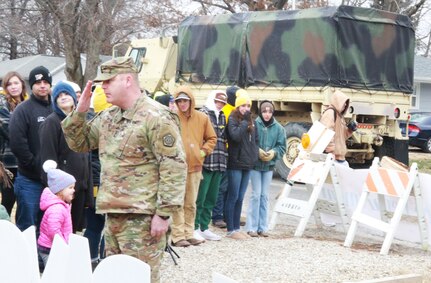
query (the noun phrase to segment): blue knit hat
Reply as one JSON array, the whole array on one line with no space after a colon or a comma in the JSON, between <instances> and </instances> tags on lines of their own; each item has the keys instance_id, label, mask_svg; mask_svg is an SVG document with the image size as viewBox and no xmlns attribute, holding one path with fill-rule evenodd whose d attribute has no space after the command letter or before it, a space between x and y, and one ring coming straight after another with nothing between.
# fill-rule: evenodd
<instances>
[{"instance_id":1,"label":"blue knit hat","mask_svg":"<svg viewBox=\"0 0 431 283\"><path fill-rule=\"evenodd\" d=\"M76 179L71 175L59 169L56 169L57 165L58 164L54 161L52 160L48 160L44 162L43 166L43 170L47 173L48 181L48 186L52 193L55 194L61 191L67 187L75 183L76 183Z\"/></svg>"},{"instance_id":2,"label":"blue knit hat","mask_svg":"<svg viewBox=\"0 0 431 283\"><path fill-rule=\"evenodd\" d=\"M69 95L73 98L75 107L77 103L77 99L75 91L69 83L61 81L62 82L57 83L53 89L51 98L52 100L52 104L53 110L63 118L66 116L63 111L59 108L56 102L56 101L58 97L61 93L65 93Z\"/></svg>"}]
</instances>

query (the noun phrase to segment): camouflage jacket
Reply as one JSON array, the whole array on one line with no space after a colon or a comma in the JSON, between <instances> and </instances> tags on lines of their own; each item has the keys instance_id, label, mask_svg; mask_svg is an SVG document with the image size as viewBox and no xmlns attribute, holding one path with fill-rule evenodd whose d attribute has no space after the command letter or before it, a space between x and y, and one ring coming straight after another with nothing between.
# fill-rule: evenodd
<instances>
[{"instance_id":1,"label":"camouflage jacket","mask_svg":"<svg viewBox=\"0 0 431 283\"><path fill-rule=\"evenodd\" d=\"M76 151L85 152L98 148L101 165L101 182L97 198L96 207L98 213L138 213L164 216L168 216L182 205L184 201L185 183L187 172L184 149L176 115L164 108L157 102L142 95L131 109L123 111L118 107L114 106L98 114L91 121L86 121L86 113L73 112L63 120L62 125L66 140L70 148Z\"/></svg>"}]
</instances>

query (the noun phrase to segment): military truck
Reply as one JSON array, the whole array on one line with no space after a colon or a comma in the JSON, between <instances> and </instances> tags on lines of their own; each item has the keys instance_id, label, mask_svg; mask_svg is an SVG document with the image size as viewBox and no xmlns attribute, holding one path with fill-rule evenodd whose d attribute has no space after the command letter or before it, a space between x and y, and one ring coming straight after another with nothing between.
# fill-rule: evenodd
<instances>
[{"instance_id":1,"label":"military truck","mask_svg":"<svg viewBox=\"0 0 431 283\"><path fill-rule=\"evenodd\" d=\"M198 107L202 106L211 90L218 89L225 90L227 86L236 85L246 89L253 101L252 109L256 114L258 102L266 99L274 102L276 119L286 128L287 151L282 161L275 168L282 177L286 177L296 156L302 134L308 130L314 120L318 120L335 90L339 89L349 96L351 102L346 118L358 121L358 131L347 141L348 151L346 158L352 166L370 164L373 157L387 155L408 164L408 137L400 135L399 121L407 120L407 112L410 106L410 95L413 90L413 66L415 35L411 20L406 16L373 9L339 6L322 8L287 11L271 11L188 17L179 25L178 36L135 40L131 42L126 55L133 57L140 72L141 86L151 93L159 91L172 93L177 85L187 84L192 88Z\"/></svg>"}]
</instances>

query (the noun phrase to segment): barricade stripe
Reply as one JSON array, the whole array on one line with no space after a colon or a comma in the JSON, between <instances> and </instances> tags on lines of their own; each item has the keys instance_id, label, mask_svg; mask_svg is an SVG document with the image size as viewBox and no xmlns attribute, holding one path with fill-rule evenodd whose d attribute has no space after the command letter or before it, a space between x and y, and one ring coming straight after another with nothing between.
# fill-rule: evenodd
<instances>
[{"instance_id":1,"label":"barricade stripe","mask_svg":"<svg viewBox=\"0 0 431 283\"><path fill-rule=\"evenodd\" d=\"M367 190L371 192L377 193L378 191L373 179L371 175L371 172L369 172L367 176L366 182Z\"/></svg>"},{"instance_id":2,"label":"barricade stripe","mask_svg":"<svg viewBox=\"0 0 431 283\"><path fill-rule=\"evenodd\" d=\"M408 185L409 181L409 175L407 173L403 172L398 172L399 177L402 183L404 189L406 189Z\"/></svg>"},{"instance_id":3,"label":"barricade stripe","mask_svg":"<svg viewBox=\"0 0 431 283\"><path fill-rule=\"evenodd\" d=\"M377 191L378 194L387 194L386 186L383 179L382 178L378 169L375 169L371 171L371 177L373 180L375 184Z\"/></svg>"},{"instance_id":4,"label":"barricade stripe","mask_svg":"<svg viewBox=\"0 0 431 283\"><path fill-rule=\"evenodd\" d=\"M402 172L394 170L388 170L389 176L390 174L391 179L396 191L398 196L401 197L406 191L407 186L404 183L403 177L406 176L407 178L407 185L408 183L408 175L404 175L404 172Z\"/></svg>"},{"instance_id":5,"label":"barricade stripe","mask_svg":"<svg viewBox=\"0 0 431 283\"><path fill-rule=\"evenodd\" d=\"M288 176L288 179L291 179L293 177L304 167L305 163L304 163L300 164L300 165L296 167L291 170Z\"/></svg>"},{"instance_id":6,"label":"barricade stripe","mask_svg":"<svg viewBox=\"0 0 431 283\"><path fill-rule=\"evenodd\" d=\"M395 196L398 196L397 192L388 173L389 172L385 169L379 169L379 174L384 184L387 194Z\"/></svg>"}]
</instances>

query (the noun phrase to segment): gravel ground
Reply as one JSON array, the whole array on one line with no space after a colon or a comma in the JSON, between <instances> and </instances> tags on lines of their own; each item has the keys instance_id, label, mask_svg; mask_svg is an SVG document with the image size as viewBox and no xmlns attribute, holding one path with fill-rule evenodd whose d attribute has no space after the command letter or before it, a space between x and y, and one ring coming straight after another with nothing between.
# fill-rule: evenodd
<instances>
[{"instance_id":1,"label":"gravel ground","mask_svg":"<svg viewBox=\"0 0 431 283\"><path fill-rule=\"evenodd\" d=\"M352 248L347 248L343 246L345 234L340 223L332 227L325 226L318 228L314 223L314 218L307 225L303 237L298 238L293 236L299 220L293 216L281 215L278 220L278 224L271 233L269 238L251 238L242 241L225 238L226 230L210 227L212 231L223 237L221 241L215 242L208 241L201 245L184 248L174 248L180 257L176 266L167 252L165 254L162 265L162 282L184 283L189 282L212 282L212 272L218 272L239 282L351 282L411 274L418 274L423 276L423 282L431 282L431 252L422 250L419 244L398 240L394 240L388 255L384 256L379 254L384 237L368 235L366 230L358 230L361 234L355 237ZM284 184L281 180L273 179L270 190L270 214L275 203L275 197ZM248 201L249 186L244 202L243 213L245 212Z\"/></svg>"},{"instance_id":2,"label":"gravel ground","mask_svg":"<svg viewBox=\"0 0 431 283\"><path fill-rule=\"evenodd\" d=\"M333 228L326 227L319 229L313 225L309 225L301 238L293 237L295 227L295 221L287 225L277 225L270 238L252 238L242 241L234 240L224 237L220 242L207 242L199 246L193 246L186 248L173 248L180 256L177 267L166 252L162 266L162 282L212 282L212 272L218 272L240 282L339 282L367 280L409 274L419 274L423 276L423 282L431 282L431 253L420 249L418 245L405 242L395 241L392 245L388 256L379 255L382 240L377 238L356 238L351 249L343 246L345 234L337 231ZM212 228L218 235L226 235L222 229Z\"/></svg>"}]
</instances>

